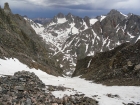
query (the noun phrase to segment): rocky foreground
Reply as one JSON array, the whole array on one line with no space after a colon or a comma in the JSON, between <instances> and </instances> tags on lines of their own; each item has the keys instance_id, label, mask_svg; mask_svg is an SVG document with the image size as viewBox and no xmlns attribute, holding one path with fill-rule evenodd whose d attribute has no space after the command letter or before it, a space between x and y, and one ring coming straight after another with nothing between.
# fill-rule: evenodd
<instances>
[{"instance_id":1,"label":"rocky foreground","mask_svg":"<svg viewBox=\"0 0 140 105\"><path fill-rule=\"evenodd\" d=\"M4 76L0 77L0 105L98 105L98 101L88 97L85 97L84 94L77 94L69 96L66 95L62 98L57 98L53 95L52 95L51 91L63 91L67 88L59 86L49 86L51 85L46 86L34 73L31 73L27 71L20 71L22 72L17 72L12 76Z\"/></svg>"}]
</instances>

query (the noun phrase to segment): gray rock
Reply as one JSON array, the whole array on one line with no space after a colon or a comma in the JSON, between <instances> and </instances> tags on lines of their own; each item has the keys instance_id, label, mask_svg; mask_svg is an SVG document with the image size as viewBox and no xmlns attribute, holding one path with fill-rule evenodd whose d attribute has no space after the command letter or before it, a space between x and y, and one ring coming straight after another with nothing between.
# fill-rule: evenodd
<instances>
[{"instance_id":1,"label":"gray rock","mask_svg":"<svg viewBox=\"0 0 140 105\"><path fill-rule=\"evenodd\" d=\"M15 89L20 91L24 91L24 86L16 86Z\"/></svg>"},{"instance_id":2,"label":"gray rock","mask_svg":"<svg viewBox=\"0 0 140 105\"><path fill-rule=\"evenodd\" d=\"M20 81L25 82L26 82L26 79L24 78L19 78Z\"/></svg>"},{"instance_id":3,"label":"gray rock","mask_svg":"<svg viewBox=\"0 0 140 105\"><path fill-rule=\"evenodd\" d=\"M137 70L139 70L140 68L140 64L139 64L137 65L136 65L134 69Z\"/></svg>"},{"instance_id":4,"label":"gray rock","mask_svg":"<svg viewBox=\"0 0 140 105\"><path fill-rule=\"evenodd\" d=\"M32 103L30 98L27 98L26 100L26 104L24 105L31 105Z\"/></svg>"},{"instance_id":5,"label":"gray rock","mask_svg":"<svg viewBox=\"0 0 140 105\"><path fill-rule=\"evenodd\" d=\"M11 13L11 10L8 3L5 3L4 6L4 12L7 14Z\"/></svg>"},{"instance_id":6,"label":"gray rock","mask_svg":"<svg viewBox=\"0 0 140 105\"><path fill-rule=\"evenodd\" d=\"M0 92L2 92L2 87L0 85Z\"/></svg>"}]
</instances>

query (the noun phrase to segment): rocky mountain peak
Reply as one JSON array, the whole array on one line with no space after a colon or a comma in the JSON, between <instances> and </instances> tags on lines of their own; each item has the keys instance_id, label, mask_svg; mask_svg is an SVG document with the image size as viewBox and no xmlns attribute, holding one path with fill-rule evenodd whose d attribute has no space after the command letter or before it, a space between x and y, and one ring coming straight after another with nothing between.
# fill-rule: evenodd
<instances>
[{"instance_id":1,"label":"rocky mountain peak","mask_svg":"<svg viewBox=\"0 0 140 105\"><path fill-rule=\"evenodd\" d=\"M89 20L90 19L87 15L86 17L85 15L84 20Z\"/></svg>"},{"instance_id":2,"label":"rocky mountain peak","mask_svg":"<svg viewBox=\"0 0 140 105\"><path fill-rule=\"evenodd\" d=\"M75 17L70 13L69 12L66 16L66 19L70 22L72 22L74 20L71 18Z\"/></svg>"},{"instance_id":3,"label":"rocky mountain peak","mask_svg":"<svg viewBox=\"0 0 140 105\"><path fill-rule=\"evenodd\" d=\"M64 18L66 16L64 14L60 12L60 13L57 14L57 17L60 18Z\"/></svg>"},{"instance_id":4,"label":"rocky mountain peak","mask_svg":"<svg viewBox=\"0 0 140 105\"><path fill-rule=\"evenodd\" d=\"M120 14L120 12L114 9L113 9L107 14L109 15L113 15Z\"/></svg>"},{"instance_id":5,"label":"rocky mountain peak","mask_svg":"<svg viewBox=\"0 0 140 105\"><path fill-rule=\"evenodd\" d=\"M129 17L134 14L132 13L128 13L127 16Z\"/></svg>"},{"instance_id":6,"label":"rocky mountain peak","mask_svg":"<svg viewBox=\"0 0 140 105\"><path fill-rule=\"evenodd\" d=\"M138 21L139 20L139 16L137 15L131 14L129 18L130 19L136 21L137 20Z\"/></svg>"},{"instance_id":7,"label":"rocky mountain peak","mask_svg":"<svg viewBox=\"0 0 140 105\"><path fill-rule=\"evenodd\" d=\"M128 18L128 16L114 9L112 9L107 15L108 19L112 20L113 19L115 21L117 22L114 24L117 24L127 18Z\"/></svg>"},{"instance_id":8,"label":"rocky mountain peak","mask_svg":"<svg viewBox=\"0 0 140 105\"><path fill-rule=\"evenodd\" d=\"M4 10L6 14L12 13L11 12L11 10L8 3L6 2L4 5Z\"/></svg>"},{"instance_id":9,"label":"rocky mountain peak","mask_svg":"<svg viewBox=\"0 0 140 105\"><path fill-rule=\"evenodd\" d=\"M73 14L69 13L68 12L67 17L71 17L72 15Z\"/></svg>"},{"instance_id":10,"label":"rocky mountain peak","mask_svg":"<svg viewBox=\"0 0 140 105\"><path fill-rule=\"evenodd\" d=\"M57 21L57 16L54 16L52 20L50 20L56 23Z\"/></svg>"},{"instance_id":11,"label":"rocky mountain peak","mask_svg":"<svg viewBox=\"0 0 140 105\"><path fill-rule=\"evenodd\" d=\"M87 15L86 17L85 15L84 20L86 23L89 28L90 26L90 19Z\"/></svg>"}]
</instances>

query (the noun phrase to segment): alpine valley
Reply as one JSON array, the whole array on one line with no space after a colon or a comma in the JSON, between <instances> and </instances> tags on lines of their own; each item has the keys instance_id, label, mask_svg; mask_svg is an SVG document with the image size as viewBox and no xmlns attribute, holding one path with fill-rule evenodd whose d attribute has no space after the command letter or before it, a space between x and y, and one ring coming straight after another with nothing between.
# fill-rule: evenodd
<instances>
[{"instance_id":1,"label":"alpine valley","mask_svg":"<svg viewBox=\"0 0 140 105\"><path fill-rule=\"evenodd\" d=\"M126 15L114 9L111 10L108 14L99 16L95 18L90 18L86 16L83 18L75 16L70 13L66 15L59 13L51 19L49 18L42 18L30 19L26 16L21 16L18 14L13 14L8 3L5 3L4 8L0 8L0 76L0 105L140 105L140 39L140 16L130 13Z\"/></svg>"}]
</instances>

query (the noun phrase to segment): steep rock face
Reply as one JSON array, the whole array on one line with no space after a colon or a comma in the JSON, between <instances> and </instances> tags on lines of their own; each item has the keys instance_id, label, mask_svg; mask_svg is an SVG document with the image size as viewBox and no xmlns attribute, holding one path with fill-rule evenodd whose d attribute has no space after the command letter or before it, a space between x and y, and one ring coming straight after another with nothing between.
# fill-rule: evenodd
<instances>
[{"instance_id":1,"label":"steep rock face","mask_svg":"<svg viewBox=\"0 0 140 105\"><path fill-rule=\"evenodd\" d=\"M11 14L6 15L8 14L2 9L0 9L0 57L2 58L7 57L11 57L19 59L21 62L27 65L32 68L40 69L50 74L55 75L61 75L61 70L59 67L55 66L52 60L50 59L48 54L49 52L48 50L49 46L43 42L42 38L37 35L28 22L25 21L20 15L16 14L17 15Z\"/></svg>"},{"instance_id":2,"label":"steep rock face","mask_svg":"<svg viewBox=\"0 0 140 105\"><path fill-rule=\"evenodd\" d=\"M135 43L136 44L125 43L121 45L110 51L99 53L94 55L96 56L92 57L87 57L81 60L78 60L76 68L76 70L73 75L74 76L82 75L81 77L91 80L92 80L95 82L103 83L107 85L140 85L139 78L140 80L140 44L140 40ZM80 66L83 65L83 62L85 66Z\"/></svg>"}]
</instances>

